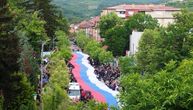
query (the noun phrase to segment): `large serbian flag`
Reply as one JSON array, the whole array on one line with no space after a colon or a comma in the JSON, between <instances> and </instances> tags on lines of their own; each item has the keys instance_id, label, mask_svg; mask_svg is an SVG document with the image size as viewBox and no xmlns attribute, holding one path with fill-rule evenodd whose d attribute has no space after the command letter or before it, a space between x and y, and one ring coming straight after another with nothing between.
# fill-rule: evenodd
<instances>
[{"instance_id":1,"label":"large serbian flag","mask_svg":"<svg viewBox=\"0 0 193 110\"><path fill-rule=\"evenodd\" d=\"M92 95L93 95L94 99L100 102L103 102L108 104L108 106L111 106L118 107L118 104L116 96L117 96L118 92L116 91L114 91L106 86L105 84L97 79L95 74L94 73L94 68L90 65L88 60L86 59L89 57L88 55L81 52L75 52L70 62L74 66L74 70L73 68L72 72L77 81L84 90L86 90L91 91Z\"/></svg>"}]
</instances>

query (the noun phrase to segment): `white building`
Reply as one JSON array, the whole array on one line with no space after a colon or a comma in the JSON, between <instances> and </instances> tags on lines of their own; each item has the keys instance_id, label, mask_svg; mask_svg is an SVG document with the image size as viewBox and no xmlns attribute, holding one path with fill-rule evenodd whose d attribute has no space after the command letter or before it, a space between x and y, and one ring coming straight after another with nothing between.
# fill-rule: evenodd
<instances>
[{"instance_id":1,"label":"white building","mask_svg":"<svg viewBox=\"0 0 193 110\"><path fill-rule=\"evenodd\" d=\"M118 17L125 19L129 18L130 17L134 15L132 14L139 13L144 13L150 15L154 18L158 20L158 23L163 26L167 26L169 23L173 23L175 19L174 20L173 14L177 13L181 10L179 8L169 7L171 6L159 5L150 4L148 5L142 5L126 4L121 4L123 5L119 5L111 7L110 7L103 9L102 13L101 11L101 16L106 15L113 12L116 13Z\"/></svg>"},{"instance_id":2,"label":"white building","mask_svg":"<svg viewBox=\"0 0 193 110\"><path fill-rule=\"evenodd\" d=\"M130 48L129 55L134 55L138 50L138 48L139 42L143 33L144 32L141 32L133 31L131 36L130 37Z\"/></svg>"}]
</instances>

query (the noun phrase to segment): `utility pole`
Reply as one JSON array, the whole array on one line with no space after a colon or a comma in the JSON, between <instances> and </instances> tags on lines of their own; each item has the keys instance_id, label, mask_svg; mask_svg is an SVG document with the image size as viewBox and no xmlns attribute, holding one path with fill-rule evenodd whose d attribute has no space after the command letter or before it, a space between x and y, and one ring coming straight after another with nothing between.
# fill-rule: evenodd
<instances>
[{"instance_id":1,"label":"utility pole","mask_svg":"<svg viewBox=\"0 0 193 110\"><path fill-rule=\"evenodd\" d=\"M42 96L43 82L43 56L44 46L46 43L47 42L42 42L41 47L41 65L40 69L41 67L40 71L41 69L40 82L40 97L41 95L40 100L40 110L43 110L43 103Z\"/></svg>"}]
</instances>

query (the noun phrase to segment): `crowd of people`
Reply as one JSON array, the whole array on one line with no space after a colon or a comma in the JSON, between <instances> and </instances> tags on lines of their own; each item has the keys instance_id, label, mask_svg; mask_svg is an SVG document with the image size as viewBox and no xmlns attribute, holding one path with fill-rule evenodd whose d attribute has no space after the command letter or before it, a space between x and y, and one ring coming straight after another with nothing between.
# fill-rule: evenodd
<instances>
[{"instance_id":1,"label":"crowd of people","mask_svg":"<svg viewBox=\"0 0 193 110\"><path fill-rule=\"evenodd\" d=\"M100 64L100 62L96 60L94 60L89 57L88 56L88 60L90 63L95 69L94 73L96 74L97 79L103 82L111 89L117 91L119 91L119 83L118 79L120 76L120 72L117 66L113 66L109 64ZM81 95L80 100L85 102L86 101L93 98L93 97L90 91L86 91L82 89L81 90ZM72 72L72 71L74 67L69 61L67 65L68 66L70 74L70 82L77 82L77 81ZM71 43L72 46L71 47L72 51L80 51L81 49L79 48L74 40L72 40Z\"/></svg>"},{"instance_id":2,"label":"crowd of people","mask_svg":"<svg viewBox=\"0 0 193 110\"><path fill-rule=\"evenodd\" d=\"M70 77L70 82L77 82L77 81L74 76L72 72L72 71L74 67L70 62L67 64L69 71L70 75L69 73Z\"/></svg>"},{"instance_id":3,"label":"crowd of people","mask_svg":"<svg viewBox=\"0 0 193 110\"><path fill-rule=\"evenodd\" d=\"M98 79L99 80L104 82L107 86L113 90L119 91L119 83L118 79L120 76L120 72L118 68L118 67L111 66L110 64L101 64L97 61L95 61L89 57L88 58L88 59L90 63L95 69L94 73L95 73Z\"/></svg>"},{"instance_id":4,"label":"crowd of people","mask_svg":"<svg viewBox=\"0 0 193 110\"><path fill-rule=\"evenodd\" d=\"M42 67L43 71L43 77L42 75L43 86L47 83L48 83L50 76L49 72L47 68L47 64L49 63L49 59L46 57L47 58L43 59L43 69Z\"/></svg>"}]
</instances>

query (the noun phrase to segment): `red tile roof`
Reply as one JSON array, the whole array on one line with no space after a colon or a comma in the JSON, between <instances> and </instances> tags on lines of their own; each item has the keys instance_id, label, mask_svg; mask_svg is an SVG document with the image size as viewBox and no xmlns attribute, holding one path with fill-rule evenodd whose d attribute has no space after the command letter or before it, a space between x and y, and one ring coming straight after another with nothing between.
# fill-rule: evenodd
<instances>
[{"instance_id":1,"label":"red tile roof","mask_svg":"<svg viewBox=\"0 0 193 110\"><path fill-rule=\"evenodd\" d=\"M181 9L172 7L169 6L161 5L148 4L150 5L140 5L126 4L121 4L123 5L119 5L111 7L105 8L107 9L116 10L117 9L132 10L147 11L154 11L152 10L159 11L157 10L164 11L178 11Z\"/></svg>"},{"instance_id":2,"label":"red tile roof","mask_svg":"<svg viewBox=\"0 0 193 110\"><path fill-rule=\"evenodd\" d=\"M83 21L79 24L79 28L88 28L94 26L92 25L94 24L89 21Z\"/></svg>"},{"instance_id":3,"label":"red tile roof","mask_svg":"<svg viewBox=\"0 0 193 110\"><path fill-rule=\"evenodd\" d=\"M94 17L92 19L83 21L79 24L79 28L83 28L84 30L84 28L95 27L99 21L100 19L100 17L98 16Z\"/></svg>"},{"instance_id":4,"label":"red tile roof","mask_svg":"<svg viewBox=\"0 0 193 110\"><path fill-rule=\"evenodd\" d=\"M97 17L94 17L90 20L88 20L94 24L98 23L100 21L100 17L99 16L95 16Z\"/></svg>"}]
</instances>

